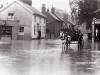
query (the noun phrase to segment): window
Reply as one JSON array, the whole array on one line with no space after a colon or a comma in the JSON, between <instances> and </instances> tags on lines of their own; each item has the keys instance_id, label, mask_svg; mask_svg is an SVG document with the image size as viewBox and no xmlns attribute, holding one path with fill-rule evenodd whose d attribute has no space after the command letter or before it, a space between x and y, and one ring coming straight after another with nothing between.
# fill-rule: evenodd
<instances>
[{"instance_id":1,"label":"window","mask_svg":"<svg viewBox=\"0 0 100 75\"><path fill-rule=\"evenodd\" d=\"M46 32L46 27L44 25L44 35Z\"/></svg>"},{"instance_id":2,"label":"window","mask_svg":"<svg viewBox=\"0 0 100 75\"><path fill-rule=\"evenodd\" d=\"M14 13L8 13L8 16L14 16Z\"/></svg>"},{"instance_id":3,"label":"window","mask_svg":"<svg viewBox=\"0 0 100 75\"><path fill-rule=\"evenodd\" d=\"M36 35L36 26L34 26L34 35Z\"/></svg>"},{"instance_id":4,"label":"window","mask_svg":"<svg viewBox=\"0 0 100 75\"><path fill-rule=\"evenodd\" d=\"M37 22L37 31L39 31L39 24Z\"/></svg>"},{"instance_id":5,"label":"window","mask_svg":"<svg viewBox=\"0 0 100 75\"><path fill-rule=\"evenodd\" d=\"M41 22L41 16L40 18L40 24Z\"/></svg>"},{"instance_id":6,"label":"window","mask_svg":"<svg viewBox=\"0 0 100 75\"><path fill-rule=\"evenodd\" d=\"M7 19L11 19L10 20L12 19L13 21L14 17L14 13L8 13L8 15Z\"/></svg>"},{"instance_id":7,"label":"window","mask_svg":"<svg viewBox=\"0 0 100 75\"><path fill-rule=\"evenodd\" d=\"M19 30L19 32L24 32L24 27L20 27Z\"/></svg>"},{"instance_id":8,"label":"window","mask_svg":"<svg viewBox=\"0 0 100 75\"><path fill-rule=\"evenodd\" d=\"M34 16L34 22L36 22L36 16Z\"/></svg>"}]
</instances>

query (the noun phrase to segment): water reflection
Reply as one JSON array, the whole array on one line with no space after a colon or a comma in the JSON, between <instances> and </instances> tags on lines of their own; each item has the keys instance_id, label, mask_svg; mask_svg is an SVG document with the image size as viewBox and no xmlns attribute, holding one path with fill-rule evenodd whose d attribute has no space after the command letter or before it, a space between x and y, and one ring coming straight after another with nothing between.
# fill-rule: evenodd
<instances>
[{"instance_id":1,"label":"water reflection","mask_svg":"<svg viewBox=\"0 0 100 75\"><path fill-rule=\"evenodd\" d=\"M100 68L96 66L100 66L99 64L93 64L92 62L96 61L97 63L97 59L100 58L100 52L96 53L97 52L93 52L87 48L90 48L88 47L84 47L84 49L80 51L78 50L77 49L77 45L71 45L71 48L67 50L62 50L61 43L61 41L59 40L44 40L45 39L41 40L25 41L12 41L11 44L4 45L0 45L0 71L0 75L33 75L98 75ZM100 61L99 59L98 62Z\"/></svg>"}]
</instances>

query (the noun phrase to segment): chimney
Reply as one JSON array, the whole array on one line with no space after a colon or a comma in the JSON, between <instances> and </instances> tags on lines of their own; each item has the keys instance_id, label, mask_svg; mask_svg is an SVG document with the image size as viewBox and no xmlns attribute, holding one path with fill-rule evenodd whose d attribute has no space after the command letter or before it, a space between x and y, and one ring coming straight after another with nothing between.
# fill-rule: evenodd
<instances>
[{"instance_id":1,"label":"chimney","mask_svg":"<svg viewBox=\"0 0 100 75\"><path fill-rule=\"evenodd\" d=\"M41 10L42 14L45 14L46 10L46 8L45 4L42 4L42 6Z\"/></svg>"},{"instance_id":2,"label":"chimney","mask_svg":"<svg viewBox=\"0 0 100 75\"><path fill-rule=\"evenodd\" d=\"M3 4L1 4L0 8L3 8Z\"/></svg>"},{"instance_id":3,"label":"chimney","mask_svg":"<svg viewBox=\"0 0 100 75\"><path fill-rule=\"evenodd\" d=\"M51 13L54 14L55 14L55 9L52 4Z\"/></svg>"}]
</instances>

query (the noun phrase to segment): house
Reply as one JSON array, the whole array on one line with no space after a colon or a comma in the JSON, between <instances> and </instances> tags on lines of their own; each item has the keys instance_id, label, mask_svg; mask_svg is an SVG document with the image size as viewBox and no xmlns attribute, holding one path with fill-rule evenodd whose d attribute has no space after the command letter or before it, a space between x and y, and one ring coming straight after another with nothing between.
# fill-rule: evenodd
<instances>
[{"instance_id":1,"label":"house","mask_svg":"<svg viewBox=\"0 0 100 75\"><path fill-rule=\"evenodd\" d=\"M65 25L65 27L71 27L75 24L72 22L73 21L68 18L70 17L68 12L67 14L65 10L57 9L56 8L56 12L55 12L58 17L64 21Z\"/></svg>"},{"instance_id":2,"label":"house","mask_svg":"<svg viewBox=\"0 0 100 75\"><path fill-rule=\"evenodd\" d=\"M50 13L49 8L46 12L46 8L44 3L42 6L42 11L41 11L46 17L47 24L46 25L46 33L47 39L49 35L49 38L58 38L59 36L60 31L64 24L65 24L63 20L58 16L57 15L55 12L55 8L53 7L52 6L51 11Z\"/></svg>"},{"instance_id":3,"label":"house","mask_svg":"<svg viewBox=\"0 0 100 75\"><path fill-rule=\"evenodd\" d=\"M46 25L46 17L40 12L35 8L28 5L20 1L16 1L18 0L14 1L4 8L0 10L0 19L4 21L8 21L10 22L18 20L16 21L18 21L17 24L18 22L17 26L15 25L12 26L12 31L10 31L14 33L12 34L16 34L18 36L12 36L14 35L10 36L13 38L17 37L17 39L37 39L39 35L39 31L41 32L40 34L41 36L39 37L43 38L45 37ZM16 29L14 32L13 30L14 27L16 27ZM5 29L7 25L7 24L6 22ZM0 35L2 35L1 33Z\"/></svg>"},{"instance_id":4,"label":"house","mask_svg":"<svg viewBox=\"0 0 100 75\"><path fill-rule=\"evenodd\" d=\"M41 10L42 8L41 12L46 16L47 22L47 27L46 25L47 33L46 34L50 35L51 38L53 36L55 38L59 37L59 35L61 28L66 27L71 27L75 24L69 20L69 16L67 12L66 14L66 11L59 9L55 9L52 5L51 11L50 13L49 9L46 9L46 5L44 4L42 4L42 6Z\"/></svg>"}]
</instances>

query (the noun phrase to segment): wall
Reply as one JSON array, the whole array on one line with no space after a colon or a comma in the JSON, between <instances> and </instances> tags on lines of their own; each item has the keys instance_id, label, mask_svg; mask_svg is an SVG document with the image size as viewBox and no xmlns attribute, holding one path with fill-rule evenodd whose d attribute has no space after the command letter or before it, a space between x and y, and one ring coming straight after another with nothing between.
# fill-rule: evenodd
<instances>
[{"instance_id":1,"label":"wall","mask_svg":"<svg viewBox=\"0 0 100 75\"><path fill-rule=\"evenodd\" d=\"M46 24L46 19L45 18L41 17L41 23L40 20L40 16L36 16L35 14L36 18L36 22L34 21L34 17L33 15L32 24L32 37L33 39L38 37L38 34L37 25L38 23L40 27L41 25L41 37L44 38L45 36ZM34 26L36 26L36 30L35 28L36 32L35 30L36 34L34 36ZM44 20L45 19L45 23Z\"/></svg>"},{"instance_id":2,"label":"wall","mask_svg":"<svg viewBox=\"0 0 100 75\"><path fill-rule=\"evenodd\" d=\"M59 37L60 31L62 27L63 23L62 25L63 22L60 22L56 21L55 30L55 37Z\"/></svg>"},{"instance_id":3,"label":"wall","mask_svg":"<svg viewBox=\"0 0 100 75\"><path fill-rule=\"evenodd\" d=\"M46 16L47 24L47 28L50 32L51 33L55 33L55 22L56 20L51 16L50 12L46 12L45 14Z\"/></svg>"},{"instance_id":4,"label":"wall","mask_svg":"<svg viewBox=\"0 0 100 75\"><path fill-rule=\"evenodd\" d=\"M12 40L17 40L18 32L19 21L17 20L12 21L8 20L6 22L7 27L8 26L12 26Z\"/></svg>"},{"instance_id":5,"label":"wall","mask_svg":"<svg viewBox=\"0 0 100 75\"><path fill-rule=\"evenodd\" d=\"M50 38L54 37L52 38L58 38L59 36L60 30L63 25L63 22L59 21L58 21L52 17L50 13L48 12L45 13L46 17L47 15L47 20L48 24L47 22L47 28L49 31L47 35L45 36L48 37L52 37ZM49 34L50 34L50 35L49 36Z\"/></svg>"}]
</instances>

